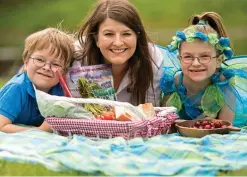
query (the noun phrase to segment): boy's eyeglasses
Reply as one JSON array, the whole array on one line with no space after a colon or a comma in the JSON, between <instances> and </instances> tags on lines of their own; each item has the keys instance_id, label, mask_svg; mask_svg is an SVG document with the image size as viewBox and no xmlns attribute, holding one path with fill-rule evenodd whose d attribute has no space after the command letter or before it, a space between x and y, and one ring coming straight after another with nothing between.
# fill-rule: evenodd
<instances>
[{"instance_id":1,"label":"boy's eyeglasses","mask_svg":"<svg viewBox=\"0 0 247 177\"><path fill-rule=\"evenodd\" d=\"M200 57L189 56L185 55L187 56L180 56L181 60L185 63L188 64L192 63L197 57L199 63L204 64L206 64L210 62L212 58L217 58L217 56L213 57L209 56L198 56Z\"/></svg>"},{"instance_id":2,"label":"boy's eyeglasses","mask_svg":"<svg viewBox=\"0 0 247 177\"><path fill-rule=\"evenodd\" d=\"M62 70L62 66L60 64L56 63L48 62L44 59L40 58L31 57L29 58L33 59L33 63L37 66L39 67L43 67L47 64L49 64L52 71L55 72L57 71L55 70Z\"/></svg>"}]
</instances>

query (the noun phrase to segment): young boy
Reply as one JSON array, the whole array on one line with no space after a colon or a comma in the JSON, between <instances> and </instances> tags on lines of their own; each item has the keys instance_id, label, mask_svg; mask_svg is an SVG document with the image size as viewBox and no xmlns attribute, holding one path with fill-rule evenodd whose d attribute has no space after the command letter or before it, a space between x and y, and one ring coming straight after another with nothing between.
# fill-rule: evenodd
<instances>
[{"instance_id":1,"label":"young boy","mask_svg":"<svg viewBox=\"0 0 247 177\"><path fill-rule=\"evenodd\" d=\"M24 67L23 68L23 73L15 75L8 83L0 89L0 131L10 133L31 129L27 126L34 126L42 130L49 131L41 125L44 121L44 119L39 112L35 96L34 85L39 90L43 91L52 95L63 96L64 94L60 85L58 77L56 74L56 70L60 70L61 73L65 73L69 65L74 52L73 49L74 38L70 35L55 28L48 28L32 34L25 39L25 46L23 54Z\"/></svg>"}]
</instances>

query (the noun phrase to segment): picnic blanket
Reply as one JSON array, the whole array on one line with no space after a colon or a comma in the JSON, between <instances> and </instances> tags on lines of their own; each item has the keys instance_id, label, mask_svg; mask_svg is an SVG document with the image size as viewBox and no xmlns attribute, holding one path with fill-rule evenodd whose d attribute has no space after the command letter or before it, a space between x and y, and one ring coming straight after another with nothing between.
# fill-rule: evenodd
<instances>
[{"instance_id":1,"label":"picnic blanket","mask_svg":"<svg viewBox=\"0 0 247 177\"><path fill-rule=\"evenodd\" d=\"M190 138L182 137L176 133L172 134L156 136L148 139L136 138L130 140L126 140L120 137L111 139L100 139L94 140L81 136L75 135L71 137L65 137L36 130L30 130L22 132L10 134L0 133L0 159L6 159L9 161L13 161L29 163L42 163L46 168L57 171L76 170L90 174L119 175L175 175L192 176L196 175L215 176L219 170L235 170L247 167L247 129L244 128L241 132L235 132L228 135L219 135L215 134L206 136L200 139L196 138Z\"/></svg>"}]
</instances>

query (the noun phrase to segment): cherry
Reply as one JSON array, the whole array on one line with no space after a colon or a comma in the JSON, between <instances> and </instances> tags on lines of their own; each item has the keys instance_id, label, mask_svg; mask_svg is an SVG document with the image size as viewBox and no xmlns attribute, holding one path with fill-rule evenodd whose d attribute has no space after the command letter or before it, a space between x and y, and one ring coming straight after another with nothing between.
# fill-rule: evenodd
<instances>
[{"instance_id":1,"label":"cherry","mask_svg":"<svg viewBox=\"0 0 247 177\"><path fill-rule=\"evenodd\" d=\"M214 122L215 128L221 128L222 124L219 122Z\"/></svg>"},{"instance_id":2,"label":"cherry","mask_svg":"<svg viewBox=\"0 0 247 177\"><path fill-rule=\"evenodd\" d=\"M208 124L204 126L204 129L211 129L211 126Z\"/></svg>"},{"instance_id":3,"label":"cherry","mask_svg":"<svg viewBox=\"0 0 247 177\"><path fill-rule=\"evenodd\" d=\"M208 125L209 122L207 121L203 121L202 124L203 126Z\"/></svg>"},{"instance_id":4,"label":"cherry","mask_svg":"<svg viewBox=\"0 0 247 177\"><path fill-rule=\"evenodd\" d=\"M206 129L222 128L226 128L227 127L226 125L222 125L222 123L221 122L216 120L217 121L213 120L199 120L195 122L194 125L191 126L191 128Z\"/></svg>"},{"instance_id":5,"label":"cherry","mask_svg":"<svg viewBox=\"0 0 247 177\"><path fill-rule=\"evenodd\" d=\"M198 127L200 126L200 122L198 120L196 123L195 121L195 126Z\"/></svg>"}]
</instances>

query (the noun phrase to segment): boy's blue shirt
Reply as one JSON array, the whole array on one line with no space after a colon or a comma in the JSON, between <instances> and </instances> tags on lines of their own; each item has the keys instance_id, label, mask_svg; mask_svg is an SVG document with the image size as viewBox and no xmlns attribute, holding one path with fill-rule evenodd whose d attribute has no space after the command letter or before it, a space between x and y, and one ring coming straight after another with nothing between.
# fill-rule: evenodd
<instances>
[{"instance_id":1,"label":"boy's blue shirt","mask_svg":"<svg viewBox=\"0 0 247 177\"><path fill-rule=\"evenodd\" d=\"M37 103L35 93L32 83L29 79L26 72L24 73L15 75L10 81L0 89L0 114L8 118L12 121L13 124L23 124L28 125L37 126L41 125L44 120L45 119L41 116ZM54 95L60 96L64 96L64 94L60 84L56 85L50 89L49 94Z\"/></svg>"}]
</instances>

